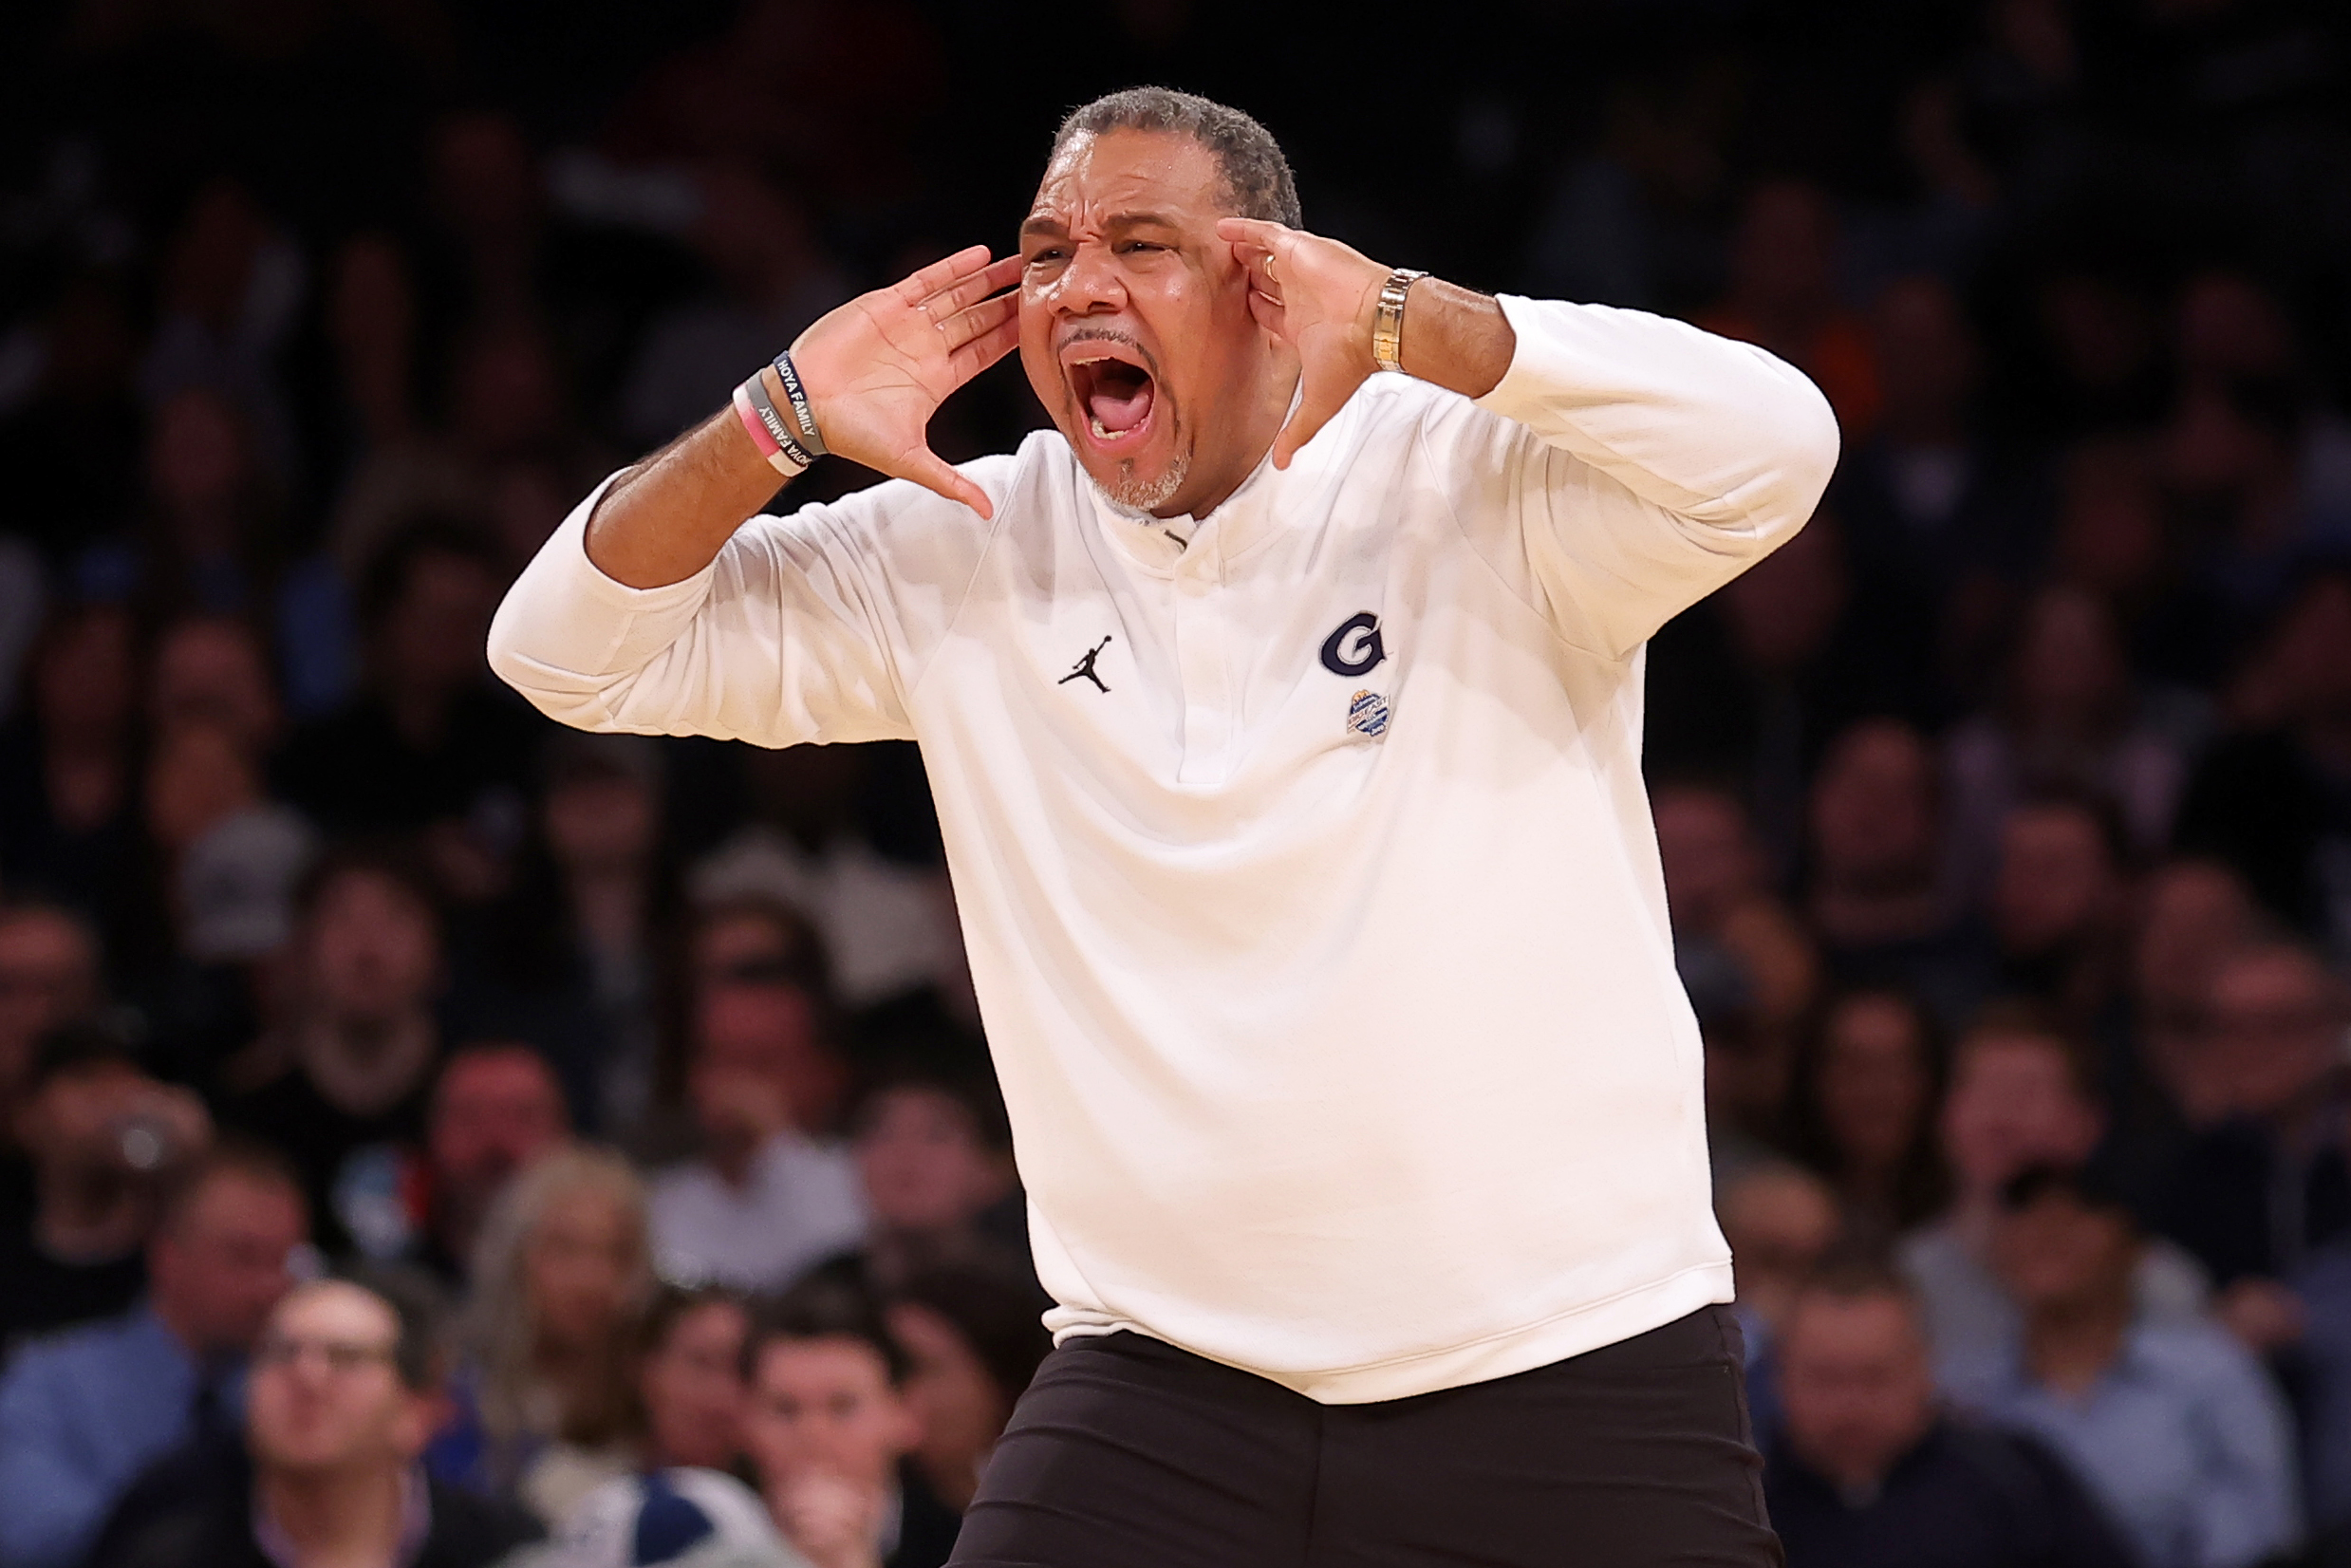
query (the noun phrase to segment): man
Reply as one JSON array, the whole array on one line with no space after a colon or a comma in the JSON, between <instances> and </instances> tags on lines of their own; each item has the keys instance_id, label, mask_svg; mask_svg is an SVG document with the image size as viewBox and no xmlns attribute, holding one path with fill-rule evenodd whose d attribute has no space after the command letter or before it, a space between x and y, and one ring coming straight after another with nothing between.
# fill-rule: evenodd
<instances>
[{"instance_id":1,"label":"man","mask_svg":"<svg viewBox=\"0 0 2351 1568\"><path fill-rule=\"evenodd\" d=\"M0 1385L0 1559L13 1568L62 1568L76 1561L122 1489L147 1464L194 1436L224 1428L241 1397L243 1360L276 1302L292 1282L289 1265L308 1228L300 1188L291 1172L266 1151L226 1143L192 1171L166 1208L148 1252L149 1299L128 1315L40 1342L19 1353Z\"/></svg>"},{"instance_id":2,"label":"man","mask_svg":"<svg viewBox=\"0 0 2351 1568\"><path fill-rule=\"evenodd\" d=\"M742 403L591 495L518 581L493 629L494 666L550 715L586 727L795 741L920 738L1016 1134L1058 1349L997 1451L958 1548L969 1562L1271 1565L1316 1556L1556 1563L1564 1540L1617 1566L1702 1555L1762 1563L1772 1551L1738 1425L1727 1254L1709 1212L1698 1034L1677 980L1639 767L1641 645L1656 627L1801 527L1834 463L1836 428L1815 388L1766 353L1635 312L1488 297L1390 269L1301 229L1288 165L1261 125L1204 100L1143 88L1077 110L1059 135L1014 258L972 249L821 319L793 350L817 441L906 482L744 526L794 459L757 415L753 390L797 421L777 370L745 383ZM1015 346L1056 429L958 471L923 444L939 400Z\"/></svg>"},{"instance_id":3,"label":"man","mask_svg":"<svg viewBox=\"0 0 2351 1568\"><path fill-rule=\"evenodd\" d=\"M816 1568L939 1568L956 1542L959 1521L907 1461L923 1433L902 1389L909 1365L873 1301L859 1289L833 1279L814 1279L795 1287L756 1315L745 1345L742 1364L749 1391L743 1444L779 1532Z\"/></svg>"},{"instance_id":4,"label":"man","mask_svg":"<svg viewBox=\"0 0 2351 1568\"><path fill-rule=\"evenodd\" d=\"M145 1255L164 1186L210 1145L211 1121L195 1094L151 1078L120 1033L90 1024L66 1024L44 1036L14 1124L18 1139L33 1159L36 1201L29 1225L0 1233L0 1357L23 1336L120 1313L130 1306L146 1285Z\"/></svg>"},{"instance_id":5,"label":"man","mask_svg":"<svg viewBox=\"0 0 2351 1568\"><path fill-rule=\"evenodd\" d=\"M2131 1555L2067 1470L2033 1440L1951 1422L1938 1409L1917 1303L1896 1276L1847 1268L1822 1275L1799 1293L1782 1326L1779 1378L1784 1423L1764 1479L1770 1512L1793 1568L2129 1568Z\"/></svg>"},{"instance_id":6,"label":"man","mask_svg":"<svg viewBox=\"0 0 2351 1568\"><path fill-rule=\"evenodd\" d=\"M543 1533L522 1511L427 1479L419 1459L442 1409L439 1357L429 1305L410 1289L388 1277L366 1283L333 1279L300 1286L280 1302L254 1350L243 1441L199 1445L156 1466L125 1496L89 1557L86 1568L272 1568L289 1563L391 1563L406 1568L487 1568Z\"/></svg>"},{"instance_id":7,"label":"man","mask_svg":"<svg viewBox=\"0 0 2351 1568\"><path fill-rule=\"evenodd\" d=\"M423 1225L410 1244L410 1258L454 1283L461 1283L480 1227L493 1204L513 1175L570 1135L562 1089L546 1058L528 1043L492 1039L463 1045L450 1055L434 1088L426 1120Z\"/></svg>"},{"instance_id":8,"label":"man","mask_svg":"<svg viewBox=\"0 0 2351 1568\"><path fill-rule=\"evenodd\" d=\"M2257 1362L2215 1324L2151 1322L2138 1315L2133 1294L2141 1243L2129 1210L2097 1171L2036 1164L2004 1187L1992 1251L1997 1271L2024 1313L2021 1343L1953 1370L1947 1383L1955 1400L1992 1420L2041 1437L2069 1463L2131 1542L2141 1568L2246 1568L2296 1546L2301 1529L2292 1432L2286 1406Z\"/></svg>"},{"instance_id":9,"label":"man","mask_svg":"<svg viewBox=\"0 0 2351 1568\"><path fill-rule=\"evenodd\" d=\"M686 1094L702 1138L702 1157L657 1176L649 1193L654 1244L662 1273L686 1280L724 1282L747 1289L781 1288L812 1262L862 1241L867 1218L854 1165L837 1141L824 1135L837 1103L843 1070L821 1031L818 1004L806 988L776 974L724 980L705 990L697 1006Z\"/></svg>"},{"instance_id":10,"label":"man","mask_svg":"<svg viewBox=\"0 0 2351 1568\"><path fill-rule=\"evenodd\" d=\"M81 917L60 906L44 904L22 904L0 908L0 1223L20 1221L32 1203L32 1174L15 1141L13 1112L33 1066L36 1043L48 1029L94 1012L102 999L97 936Z\"/></svg>"},{"instance_id":11,"label":"man","mask_svg":"<svg viewBox=\"0 0 2351 1568\"><path fill-rule=\"evenodd\" d=\"M2101 1144L2106 1119L2093 1091L2082 1053L2042 1013L2025 1005L1989 1007L1953 1050L1938 1130L1957 1192L1947 1215L1903 1239L1899 1250L1901 1267L1917 1290L1938 1366L1947 1370L2016 1350L2022 1332L2022 1314L1995 1273L1990 1254L2003 1188L2024 1168L2037 1164L2080 1165ZM2173 1242L2157 1240L2143 1246L2133 1278L2133 1299L2146 1320L2177 1323L2201 1321L2210 1306L2210 1283L2193 1259Z\"/></svg>"},{"instance_id":12,"label":"man","mask_svg":"<svg viewBox=\"0 0 2351 1568\"><path fill-rule=\"evenodd\" d=\"M422 1129L427 1089L442 1042L434 1004L443 978L442 933L430 888L404 860L355 849L331 856L310 870L300 896L296 948L299 975L283 1022L224 1068L223 1122L286 1151L301 1173L325 1248L337 1253L351 1243L371 1257L391 1257L405 1241L407 1217L398 1180L404 1150L414 1147Z\"/></svg>"}]
</instances>

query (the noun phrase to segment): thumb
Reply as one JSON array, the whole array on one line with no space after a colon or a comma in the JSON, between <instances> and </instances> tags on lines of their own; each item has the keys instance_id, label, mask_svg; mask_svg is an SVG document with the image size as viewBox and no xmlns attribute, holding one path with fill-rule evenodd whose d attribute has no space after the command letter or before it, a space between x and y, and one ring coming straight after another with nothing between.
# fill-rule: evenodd
<instances>
[{"instance_id":1,"label":"thumb","mask_svg":"<svg viewBox=\"0 0 2351 1568\"><path fill-rule=\"evenodd\" d=\"M992 502L982 489L925 447L917 447L903 455L894 474L929 489L946 498L968 506L985 519L993 518Z\"/></svg>"},{"instance_id":2,"label":"thumb","mask_svg":"<svg viewBox=\"0 0 2351 1568\"><path fill-rule=\"evenodd\" d=\"M1344 406L1362 378L1317 374L1310 367L1303 376L1300 403L1278 434L1273 448L1274 467L1286 470L1296 454Z\"/></svg>"}]
</instances>

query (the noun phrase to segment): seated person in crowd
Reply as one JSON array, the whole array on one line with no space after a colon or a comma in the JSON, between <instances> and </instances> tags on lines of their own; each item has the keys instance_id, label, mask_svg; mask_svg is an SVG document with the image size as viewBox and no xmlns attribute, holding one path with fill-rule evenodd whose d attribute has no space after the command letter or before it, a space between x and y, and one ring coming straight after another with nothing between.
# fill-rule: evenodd
<instances>
[{"instance_id":1,"label":"seated person in crowd","mask_svg":"<svg viewBox=\"0 0 2351 1568\"><path fill-rule=\"evenodd\" d=\"M850 1148L871 1220L862 1256L872 1286L887 1292L926 1267L961 1262L1006 1261L1026 1271L1028 1249L1008 1120L992 1079L905 1070L886 1075L861 1095L851 1115Z\"/></svg>"},{"instance_id":2,"label":"seated person in crowd","mask_svg":"<svg viewBox=\"0 0 2351 1568\"><path fill-rule=\"evenodd\" d=\"M2232 1330L2258 1353L2280 1351L2301 1336L2304 1314L2284 1280L2302 1266L2313 1248L2351 1232L2351 1162L2346 1161L2342 1116L2344 1030L2351 1021L2351 995L2315 952L2290 942L2269 941L2244 945L2214 966L2206 984L2200 1031L2183 1069L2214 1121L2178 1155L2154 1199L2153 1223L2203 1261L2220 1293L2216 1310Z\"/></svg>"},{"instance_id":3,"label":"seated person in crowd","mask_svg":"<svg viewBox=\"0 0 2351 1568\"><path fill-rule=\"evenodd\" d=\"M463 1359L453 1382L454 1418L435 1441L426 1463L441 1478L515 1497L551 1527L597 1487L635 1466L630 1442L632 1349L640 1316L654 1293L644 1185L628 1163L607 1150L575 1146L551 1151L513 1182L492 1208L476 1243Z\"/></svg>"},{"instance_id":4,"label":"seated person in crowd","mask_svg":"<svg viewBox=\"0 0 2351 1568\"><path fill-rule=\"evenodd\" d=\"M0 1386L0 1559L14 1568L66 1568L77 1561L121 1491L149 1463L198 1434L233 1427L242 1391L244 1359L291 1279L292 1256L307 1235L307 1220L299 1183L280 1159L231 1142L215 1148L191 1170L164 1205L147 1258L149 1287L146 1302L126 1315L63 1334L18 1352Z\"/></svg>"},{"instance_id":5,"label":"seated person in crowd","mask_svg":"<svg viewBox=\"0 0 2351 1568\"><path fill-rule=\"evenodd\" d=\"M514 1507L429 1479L420 1461L438 1411L441 1368L430 1304L419 1293L387 1277L365 1280L329 1279L298 1286L276 1306L254 1350L242 1440L196 1444L150 1469L124 1496L86 1561L86 1568L281 1568L288 1564L378 1563L431 1568L489 1568L544 1532Z\"/></svg>"},{"instance_id":6,"label":"seated person in crowd","mask_svg":"<svg viewBox=\"0 0 2351 1568\"><path fill-rule=\"evenodd\" d=\"M540 1052L523 1042L491 1039L462 1045L448 1057L433 1088L424 1126L423 1223L408 1245L408 1259L453 1284L461 1284L479 1231L490 1209L517 1173L569 1138L568 1108L553 1071Z\"/></svg>"},{"instance_id":7,"label":"seated person in crowd","mask_svg":"<svg viewBox=\"0 0 2351 1568\"><path fill-rule=\"evenodd\" d=\"M1956 1191L1945 1216L1907 1236L1898 1246L1899 1262L1919 1293L1937 1366L1946 1369L2013 1351L2022 1331L2022 1314L1994 1273L1989 1254L2004 1186L2021 1171L2036 1164L2080 1165L2100 1145L2105 1122L2091 1087L2083 1055L2044 1012L2031 1005L1994 1005L1954 1047L1939 1132ZM2175 1244L2157 1239L2142 1247L2132 1282L2138 1316L2158 1322L2200 1321L2209 1310L2209 1285L2199 1265Z\"/></svg>"},{"instance_id":8,"label":"seated person in crowd","mask_svg":"<svg viewBox=\"0 0 2351 1568\"><path fill-rule=\"evenodd\" d=\"M1941 1043L1931 1017L1916 996L1900 988L1868 988L1846 993L1831 1001L1798 1060L1789 1116L1790 1143L1797 1156L1829 1182L1839 1203L1845 1238L1858 1246L1876 1247L1941 1209L1947 1179L1935 1146L1934 1124L1941 1086Z\"/></svg>"},{"instance_id":9,"label":"seated person in crowd","mask_svg":"<svg viewBox=\"0 0 2351 1568\"><path fill-rule=\"evenodd\" d=\"M350 849L326 857L307 877L298 903L294 972L284 1023L228 1063L223 1070L222 1121L286 1151L300 1172L316 1219L321 1245L333 1254L355 1241L371 1256L392 1256L406 1239L398 1185L402 1158L423 1130L426 1092L441 1046L433 1002L442 977L441 933L431 890L403 861L370 851Z\"/></svg>"},{"instance_id":10,"label":"seated person in crowd","mask_svg":"<svg viewBox=\"0 0 2351 1568\"><path fill-rule=\"evenodd\" d=\"M922 1436L911 1459L942 1501L959 1510L969 1506L982 1470L1016 1406L1053 1344L1041 1321L1035 1280L1024 1268L1017 1273L965 1264L928 1269L911 1278L894 1294L886 1308L886 1325L908 1360L903 1389Z\"/></svg>"},{"instance_id":11,"label":"seated person in crowd","mask_svg":"<svg viewBox=\"0 0 2351 1568\"><path fill-rule=\"evenodd\" d=\"M1764 1486L1769 1514L1792 1568L2136 1568L2129 1550L2065 1465L2030 1438L1952 1420L1938 1408L1918 1303L1898 1275L1859 1267L1828 1270L1799 1290L1784 1317L1778 1354L1783 1426L1767 1447Z\"/></svg>"},{"instance_id":12,"label":"seated person in crowd","mask_svg":"<svg viewBox=\"0 0 2351 1568\"><path fill-rule=\"evenodd\" d=\"M2023 1310L2021 1344L1952 1370L1949 1389L1958 1403L1990 1420L2038 1435L2068 1462L2129 1538L2143 1568L2245 1568L2293 1547L2302 1534L2294 1448L2287 1409L2259 1364L2217 1325L2144 1321L2133 1295L2142 1244L2132 1214L2096 1169L2029 1167L2006 1186L1990 1249L1997 1272Z\"/></svg>"},{"instance_id":13,"label":"seated person in crowd","mask_svg":"<svg viewBox=\"0 0 2351 1568\"><path fill-rule=\"evenodd\" d=\"M67 1023L43 1036L14 1119L18 1139L34 1163L36 1201L29 1224L0 1233L0 1355L25 1336L128 1310L145 1287L145 1256L164 1186L209 1146L212 1125L199 1101L188 1091L163 1085L147 1074L121 1033L91 1023Z\"/></svg>"},{"instance_id":14,"label":"seated person in crowd","mask_svg":"<svg viewBox=\"0 0 2351 1568\"><path fill-rule=\"evenodd\" d=\"M745 1289L780 1288L819 1259L862 1241L867 1221L854 1165L830 1133L846 1074L829 1036L823 999L786 976L751 973L723 978L701 989L694 1008L686 1090L702 1142L702 1157L657 1176L650 1192L653 1234L663 1275L682 1280L725 1282Z\"/></svg>"},{"instance_id":15,"label":"seated person in crowd","mask_svg":"<svg viewBox=\"0 0 2351 1568\"><path fill-rule=\"evenodd\" d=\"M1817 1175L1788 1162L1751 1165L1724 1183L1716 1204L1718 1221L1732 1253L1736 1293L1733 1311L1742 1328L1747 1372L1750 1418L1759 1442L1765 1442L1780 1423L1773 1349L1786 1312L1802 1285L1838 1240L1842 1221L1832 1190Z\"/></svg>"},{"instance_id":16,"label":"seated person in crowd","mask_svg":"<svg viewBox=\"0 0 2351 1568\"><path fill-rule=\"evenodd\" d=\"M0 1225L23 1223L33 1203L31 1169L16 1141L14 1112L34 1062L36 1043L49 1029L95 1012L101 999L100 962L96 934L82 917L59 905L28 903L0 906Z\"/></svg>"},{"instance_id":17,"label":"seated person in crowd","mask_svg":"<svg viewBox=\"0 0 2351 1568\"><path fill-rule=\"evenodd\" d=\"M846 1280L821 1275L765 1305L755 1316L743 1360L750 1391L743 1436L763 1496L783 1536L816 1568L938 1568L946 1562L960 1529L959 1515L937 1497L908 1457L922 1444L922 1431L903 1389L908 1362L871 1297Z\"/></svg>"},{"instance_id":18,"label":"seated person in crowd","mask_svg":"<svg viewBox=\"0 0 2351 1568\"><path fill-rule=\"evenodd\" d=\"M762 1500L729 1472L739 1463L745 1395L741 1359L750 1321L743 1297L722 1287L684 1288L664 1284L645 1315L637 1375L641 1426L637 1440L640 1471L598 1488L572 1510L559 1533L558 1560L567 1568L621 1568L718 1558L732 1568L805 1568L802 1559L779 1538Z\"/></svg>"}]
</instances>

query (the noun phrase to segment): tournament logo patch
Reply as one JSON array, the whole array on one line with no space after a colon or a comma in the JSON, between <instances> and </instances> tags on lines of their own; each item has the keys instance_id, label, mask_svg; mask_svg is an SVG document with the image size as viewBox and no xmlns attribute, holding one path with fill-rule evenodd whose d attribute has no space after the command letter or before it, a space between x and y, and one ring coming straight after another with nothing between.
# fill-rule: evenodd
<instances>
[{"instance_id":1,"label":"tournament logo patch","mask_svg":"<svg viewBox=\"0 0 2351 1568\"><path fill-rule=\"evenodd\" d=\"M1367 690L1357 690L1350 700L1347 717L1347 728L1353 733L1372 739L1383 738L1390 719L1390 706L1383 695Z\"/></svg>"}]
</instances>

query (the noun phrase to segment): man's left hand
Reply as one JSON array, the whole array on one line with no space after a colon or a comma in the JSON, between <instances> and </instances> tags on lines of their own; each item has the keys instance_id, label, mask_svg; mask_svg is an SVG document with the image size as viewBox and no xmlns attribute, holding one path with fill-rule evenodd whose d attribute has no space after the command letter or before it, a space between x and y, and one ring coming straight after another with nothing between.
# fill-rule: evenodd
<instances>
[{"instance_id":1,"label":"man's left hand","mask_svg":"<svg viewBox=\"0 0 2351 1568\"><path fill-rule=\"evenodd\" d=\"M1371 354L1371 334L1378 296L1391 271L1340 242L1265 220L1227 217L1217 224L1218 236L1233 245L1236 256L1248 273L1249 308L1260 326L1298 352L1302 398L1272 446L1274 466L1285 469L1296 453L1330 420L1378 367Z\"/></svg>"}]
</instances>

